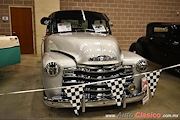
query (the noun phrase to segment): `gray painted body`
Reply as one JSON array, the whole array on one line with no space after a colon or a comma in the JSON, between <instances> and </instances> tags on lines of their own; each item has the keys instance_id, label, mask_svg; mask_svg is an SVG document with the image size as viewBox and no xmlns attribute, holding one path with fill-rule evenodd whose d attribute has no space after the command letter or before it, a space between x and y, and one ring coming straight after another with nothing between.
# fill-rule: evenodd
<instances>
[{"instance_id":1,"label":"gray painted body","mask_svg":"<svg viewBox=\"0 0 180 120\"><path fill-rule=\"evenodd\" d=\"M52 88L61 87L62 85L62 81L63 69L67 67L75 67L80 64L81 65L108 65L113 64L122 63L122 65L133 65L134 67L133 69L135 74L139 73L136 69L136 65L139 60L145 60L145 59L138 55L130 52L128 51L121 51L119 47L116 39L111 35L103 34L99 33L83 32L77 32L73 33L61 33L53 34L49 36L46 36L45 40L43 41L42 48L42 71L43 85L45 89ZM55 62L59 64L60 66L60 72L57 76L51 77L46 74L44 69L49 62ZM96 57L100 55L106 55L116 57L118 58L116 60L108 61L89 61L88 59L91 57ZM45 93L48 98L52 98L54 96L58 96L62 93L60 89L53 89L55 90L51 90L45 91ZM134 79L135 84L137 89L133 92L137 93L141 91L141 78L144 76L139 76ZM73 59L65 54L67 54L71 56L75 59ZM55 50L57 52L52 52L51 50Z\"/></svg>"},{"instance_id":2,"label":"gray painted body","mask_svg":"<svg viewBox=\"0 0 180 120\"><path fill-rule=\"evenodd\" d=\"M119 49L116 39L113 36L99 33L81 32L75 32L73 33L64 33L54 34L48 37L47 40L49 44L48 43L47 49L48 47L47 51L53 50L57 50L68 54L74 57L77 63L80 64L86 64L92 65L92 64L96 65L103 64L114 64L120 62L121 60L120 58L121 52ZM105 55L118 57L117 58L117 60L111 61L105 61L107 62L99 61L100 62L89 61L87 60L91 57L96 57L101 55Z\"/></svg>"}]
</instances>

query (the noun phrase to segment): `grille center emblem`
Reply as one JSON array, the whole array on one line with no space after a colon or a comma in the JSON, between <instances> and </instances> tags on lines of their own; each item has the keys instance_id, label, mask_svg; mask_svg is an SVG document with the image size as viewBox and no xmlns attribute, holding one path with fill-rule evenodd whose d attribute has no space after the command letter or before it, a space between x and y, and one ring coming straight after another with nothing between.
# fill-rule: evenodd
<instances>
[{"instance_id":1,"label":"grille center emblem","mask_svg":"<svg viewBox=\"0 0 180 120\"><path fill-rule=\"evenodd\" d=\"M89 61L110 61L117 60L117 57L114 57L106 55L101 55L99 56L95 57L91 57L90 56Z\"/></svg>"}]
</instances>

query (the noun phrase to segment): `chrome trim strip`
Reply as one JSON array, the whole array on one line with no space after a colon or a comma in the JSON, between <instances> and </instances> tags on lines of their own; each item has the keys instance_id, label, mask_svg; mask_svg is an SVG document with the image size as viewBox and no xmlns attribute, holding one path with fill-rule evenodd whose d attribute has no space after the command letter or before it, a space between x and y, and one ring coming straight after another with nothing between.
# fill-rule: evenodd
<instances>
[{"instance_id":1,"label":"chrome trim strip","mask_svg":"<svg viewBox=\"0 0 180 120\"><path fill-rule=\"evenodd\" d=\"M104 68L108 68L121 67L122 63L120 61L119 63L106 65L99 65L101 66L93 65L95 66L91 65L77 64L77 67L84 68L94 69L98 69L103 67ZM129 64L129 66L130 66L130 65Z\"/></svg>"},{"instance_id":2,"label":"chrome trim strip","mask_svg":"<svg viewBox=\"0 0 180 120\"><path fill-rule=\"evenodd\" d=\"M121 78L121 77L133 75L133 73L127 73L125 74L118 74L118 76L110 77L106 77L96 78L92 78L89 76L65 76L63 75L64 78L69 78L73 79L74 78L78 79L79 77L79 79L88 80L94 80L99 81L111 79Z\"/></svg>"},{"instance_id":3,"label":"chrome trim strip","mask_svg":"<svg viewBox=\"0 0 180 120\"><path fill-rule=\"evenodd\" d=\"M86 68L80 69L76 68L78 69L74 69L74 71L79 71L89 73L110 73L115 72L120 70L124 70L124 68L118 67L116 68L114 69L116 70L109 70L102 68L96 69L98 70L102 70L100 71L91 71ZM67 69L70 70L72 69ZM65 69L64 71L66 71ZM112 68L111 67L111 69L112 69Z\"/></svg>"},{"instance_id":4,"label":"chrome trim strip","mask_svg":"<svg viewBox=\"0 0 180 120\"><path fill-rule=\"evenodd\" d=\"M121 70L124 70L120 72L123 72L121 73L127 72L126 69L131 69L127 71L129 72L127 73L132 72L133 72L133 67L135 66L112 66L114 67L110 66L112 67L106 66L94 66L96 67L90 66L86 66L88 67L82 66L84 67L79 67L75 68L77 67L68 68L64 68L63 72L65 73L63 74L71 74L75 72L79 72L90 73L98 73L98 74L117 72Z\"/></svg>"}]
</instances>

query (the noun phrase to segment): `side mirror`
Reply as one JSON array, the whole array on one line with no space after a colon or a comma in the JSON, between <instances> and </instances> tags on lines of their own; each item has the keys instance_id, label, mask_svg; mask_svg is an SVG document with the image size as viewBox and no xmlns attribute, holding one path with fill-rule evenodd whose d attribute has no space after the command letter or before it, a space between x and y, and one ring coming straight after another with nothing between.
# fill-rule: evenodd
<instances>
[{"instance_id":1,"label":"side mirror","mask_svg":"<svg viewBox=\"0 0 180 120\"><path fill-rule=\"evenodd\" d=\"M109 24L112 28L113 24L111 21L110 22L109 20Z\"/></svg>"},{"instance_id":2,"label":"side mirror","mask_svg":"<svg viewBox=\"0 0 180 120\"><path fill-rule=\"evenodd\" d=\"M43 17L40 21L40 23L44 25L48 25L50 21L51 20L47 17Z\"/></svg>"}]
</instances>

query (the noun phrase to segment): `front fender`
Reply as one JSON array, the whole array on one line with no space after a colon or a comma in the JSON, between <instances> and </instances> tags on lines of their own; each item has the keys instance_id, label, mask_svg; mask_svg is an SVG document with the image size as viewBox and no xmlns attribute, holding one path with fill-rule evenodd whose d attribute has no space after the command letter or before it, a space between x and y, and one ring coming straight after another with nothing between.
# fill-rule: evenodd
<instances>
[{"instance_id":1,"label":"front fender","mask_svg":"<svg viewBox=\"0 0 180 120\"><path fill-rule=\"evenodd\" d=\"M147 60L139 55L128 51L122 51L123 61L123 65L132 65L135 67L133 68L134 74L139 74L142 72L137 71L137 63L141 60L145 60L147 63ZM134 78L134 82L136 87L136 89L139 93L141 90L141 79L145 76L143 75L144 74L140 75Z\"/></svg>"},{"instance_id":2,"label":"front fender","mask_svg":"<svg viewBox=\"0 0 180 120\"><path fill-rule=\"evenodd\" d=\"M74 60L67 56L63 54L54 52L48 52L44 53L44 54L42 58L42 78L44 89L45 89L60 87L62 86L62 82L63 78L62 79L63 69L66 67L76 67L76 64ZM50 76L46 73L45 68L48 63L50 63L51 62L56 62L60 67L60 71L58 75L54 76ZM47 90L45 91L45 95L49 98L52 98L54 96L59 96L61 93L61 89L56 89L52 90Z\"/></svg>"},{"instance_id":3,"label":"front fender","mask_svg":"<svg viewBox=\"0 0 180 120\"><path fill-rule=\"evenodd\" d=\"M123 64L126 65L136 65L139 60L143 60L148 61L146 59L139 55L129 51L122 51L123 60ZM137 73L139 72L137 71L136 71Z\"/></svg>"}]
</instances>

